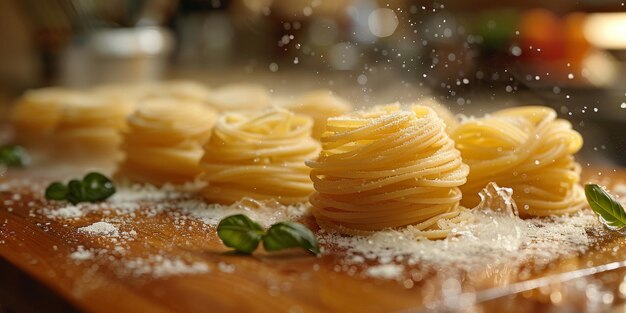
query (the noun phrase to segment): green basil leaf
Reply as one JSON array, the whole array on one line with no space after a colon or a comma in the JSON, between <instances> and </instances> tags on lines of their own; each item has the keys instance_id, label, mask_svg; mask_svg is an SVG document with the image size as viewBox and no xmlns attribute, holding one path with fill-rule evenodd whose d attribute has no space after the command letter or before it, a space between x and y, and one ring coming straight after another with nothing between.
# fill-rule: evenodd
<instances>
[{"instance_id":1,"label":"green basil leaf","mask_svg":"<svg viewBox=\"0 0 626 313\"><path fill-rule=\"evenodd\" d=\"M105 200L116 192L113 182L105 176L99 173L95 172L91 172L86 175L83 179L84 190L85 192L84 196L84 200L94 202Z\"/></svg>"},{"instance_id":2,"label":"green basil leaf","mask_svg":"<svg viewBox=\"0 0 626 313\"><path fill-rule=\"evenodd\" d=\"M74 179L75 180L71 180L68 184L68 189L69 191L67 195L67 200L74 205L81 202L86 201L85 196L86 193L84 183L81 181Z\"/></svg>"},{"instance_id":3,"label":"green basil leaf","mask_svg":"<svg viewBox=\"0 0 626 313\"><path fill-rule=\"evenodd\" d=\"M238 214L236 215L229 216L221 220L217 228L217 232L219 237L227 247L233 248L238 252L249 254L255 250L261 240L265 230L258 224L243 214Z\"/></svg>"},{"instance_id":4,"label":"green basil leaf","mask_svg":"<svg viewBox=\"0 0 626 313\"><path fill-rule=\"evenodd\" d=\"M30 156L26 153L25 149L20 146L16 145L10 145L6 146L0 147L0 164L4 164L8 166L18 167L22 167L26 165L30 162Z\"/></svg>"},{"instance_id":5,"label":"green basil leaf","mask_svg":"<svg viewBox=\"0 0 626 313\"><path fill-rule=\"evenodd\" d=\"M588 202L592 210L599 215L602 222L610 229L618 230L626 226L626 213L620 203L602 188L595 184L587 184L585 187L585 194Z\"/></svg>"},{"instance_id":6,"label":"green basil leaf","mask_svg":"<svg viewBox=\"0 0 626 313\"><path fill-rule=\"evenodd\" d=\"M295 222L280 222L271 226L263 238L263 242L264 248L268 251L275 251L290 248L300 247L309 251L315 254L319 254L319 248L315 237L312 231L303 225Z\"/></svg>"},{"instance_id":7,"label":"green basil leaf","mask_svg":"<svg viewBox=\"0 0 626 313\"><path fill-rule=\"evenodd\" d=\"M62 183L60 182L53 182L46 188L45 193L45 198L51 200L66 200L67 195L69 191L68 187Z\"/></svg>"}]
</instances>

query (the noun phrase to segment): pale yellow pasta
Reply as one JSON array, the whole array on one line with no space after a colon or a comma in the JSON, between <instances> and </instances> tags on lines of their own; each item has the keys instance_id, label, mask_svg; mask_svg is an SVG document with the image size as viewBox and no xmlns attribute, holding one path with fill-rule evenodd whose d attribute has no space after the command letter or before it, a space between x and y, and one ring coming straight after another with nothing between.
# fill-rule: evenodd
<instances>
[{"instance_id":1,"label":"pale yellow pasta","mask_svg":"<svg viewBox=\"0 0 626 313\"><path fill-rule=\"evenodd\" d=\"M446 131L448 131L452 128L457 125L458 121L454 114L445 106L439 102L433 99L424 99L417 102L416 105L421 106L427 106L434 110L439 117L443 120L446 125Z\"/></svg>"},{"instance_id":2,"label":"pale yellow pasta","mask_svg":"<svg viewBox=\"0 0 626 313\"><path fill-rule=\"evenodd\" d=\"M100 96L116 99L121 99L133 102L137 102L149 99L158 98L176 99L182 101L186 100L200 102L208 103L211 96L211 91L207 86L199 82L184 80L173 80L154 83L134 84L110 84L97 86L91 89L90 92Z\"/></svg>"},{"instance_id":3,"label":"pale yellow pasta","mask_svg":"<svg viewBox=\"0 0 626 313\"><path fill-rule=\"evenodd\" d=\"M312 168L311 176L316 191L310 198L317 221L323 227L353 234L412 225L422 232L423 236L429 238L442 238L449 234L448 222L458 217L462 210L459 205L461 193L458 187L465 183L469 168L462 162L459 151L454 148L454 143L445 132L445 125L432 109L422 106L414 106L411 111L401 111L398 105L390 105L328 119L326 130L321 139L323 149L317 159L306 163Z\"/></svg>"},{"instance_id":4,"label":"pale yellow pasta","mask_svg":"<svg viewBox=\"0 0 626 313\"><path fill-rule=\"evenodd\" d=\"M352 110L352 106L345 100L335 95L330 90L315 90L317 91L308 92L292 101L286 102L282 106L293 112L307 115L313 118L314 122L313 132L312 133L313 137L319 139L323 133L326 122L326 120L330 117L338 116L349 112Z\"/></svg>"},{"instance_id":5,"label":"pale yellow pasta","mask_svg":"<svg viewBox=\"0 0 626 313\"><path fill-rule=\"evenodd\" d=\"M80 92L63 88L54 87L52 88L45 88L28 91L18 99L13 108L11 116L11 122L14 127L19 142L26 145L40 141L45 141L45 137L53 133L61 119L62 109L63 102L69 99L82 96Z\"/></svg>"},{"instance_id":6,"label":"pale yellow pasta","mask_svg":"<svg viewBox=\"0 0 626 313\"><path fill-rule=\"evenodd\" d=\"M54 132L54 138L58 149L66 154L69 153L78 155L85 154L93 155L99 154L105 157L109 156L112 158L118 152L118 147L121 142L121 133L126 127L126 118L134 107L132 103L124 101L116 101L84 93L81 97L75 97L64 102L61 111L61 118Z\"/></svg>"},{"instance_id":7,"label":"pale yellow pasta","mask_svg":"<svg viewBox=\"0 0 626 313\"><path fill-rule=\"evenodd\" d=\"M208 139L217 116L215 111L200 103L170 99L150 99L140 103L137 110L129 119L129 128L124 137L123 149L125 156L118 169L118 177L128 178L134 181L145 182L160 185L166 183L178 184L193 181L200 172L199 162L203 154L202 146Z\"/></svg>"},{"instance_id":8,"label":"pale yellow pasta","mask_svg":"<svg viewBox=\"0 0 626 313\"><path fill-rule=\"evenodd\" d=\"M584 204L583 188L579 185L580 175L580 166L575 161L573 155L582 147L582 137L573 129L568 121L556 118L556 112L550 108L538 106L527 106L502 110L481 118L471 118L462 122L452 130L451 136L456 142L456 147L460 150L464 160L470 167L470 173L467 184L461 187L464 196L461 204L470 207L479 203L478 192L490 182L495 182L502 187L511 187L514 191L513 196L519 207L521 216L543 216L570 213L579 210Z\"/></svg>"},{"instance_id":9,"label":"pale yellow pasta","mask_svg":"<svg viewBox=\"0 0 626 313\"><path fill-rule=\"evenodd\" d=\"M209 98L208 103L213 107L221 111L248 111L261 109L270 105L270 96L268 91L260 85L252 84L242 84L234 84L223 86L212 91Z\"/></svg>"},{"instance_id":10,"label":"pale yellow pasta","mask_svg":"<svg viewBox=\"0 0 626 313\"><path fill-rule=\"evenodd\" d=\"M313 122L309 117L293 113L283 109L274 108L258 113L228 113L221 116L216 124L211 138L204 148L206 152L201 162L203 170L203 179L208 182L208 186L202 190L202 194L209 202L230 204L244 197L250 197L258 200L273 199L285 204L305 202L313 189L309 176L310 169L305 166L304 161L317 155L319 151L319 143L310 136Z\"/></svg>"},{"instance_id":11,"label":"pale yellow pasta","mask_svg":"<svg viewBox=\"0 0 626 313\"><path fill-rule=\"evenodd\" d=\"M120 132L124 130L126 123L126 118L133 108L132 103L125 101L118 101L88 93L59 88L47 88L27 92L18 102L13 112L12 120L16 130L19 142L35 146L49 146L53 150L53 155L59 157L73 157L107 159L114 159L121 139Z\"/></svg>"}]
</instances>

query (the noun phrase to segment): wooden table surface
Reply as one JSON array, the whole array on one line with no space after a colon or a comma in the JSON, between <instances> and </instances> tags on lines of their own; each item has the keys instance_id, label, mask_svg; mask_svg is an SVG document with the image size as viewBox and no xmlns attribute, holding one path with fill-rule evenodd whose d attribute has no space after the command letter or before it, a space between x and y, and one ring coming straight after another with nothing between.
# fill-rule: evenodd
<instances>
[{"instance_id":1,"label":"wooden table surface","mask_svg":"<svg viewBox=\"0 0 626 313\"><path fill-rule=\"evenodd\" d=\"M169 213L145 214L140 209L133 220L119 228L130 227L136 232L133 240L124 241L124 253L116 253L114 239L79 233L76 229L101 220L105 213L92 212L86 216L72 220L51 219L42 214L33 214L33 210L47 205L40 196L31 194L29 187L0 191L0 312L65 312L75 310L93 312L377 312L445 310L445 306L431 306L439 301L432 294L433 286L443 283L437 273L418 279L409 286L397 281L364 277L358 274L366 269L367 265L360 266L352 273L340 269L344 266L342 252L326 247L331 252L317 258L298 250L275 254L259 253L249 256L231 254L222 246L213 229L190 220L183 226ZM590 282L598 285L597 292L611 291L611 296L599 296L611 308L622 308L626 287L624 282L626 253L623 235L616 233L603 239L587 253L564 258L548 267L541 269L531 277L502 279L503 273L485 271L480 283L464 281L463 290L471 290L468 306L479 312L518 311L522 310L549 311L556 309L590 310L589 301L584 301ZM180 260L186 264L200 262L209 266L204 273L162 276L140 275L126 271L124 265L134 258L143 259L152 257ZM613 184L626 182L626 170L586 171L585 179ZM95 257L80 261L70 256L79 246L101 252ZM303 222L316 229L314 220L304 217ZM4 181L19 178L19 172ZM146 211L154 204L143 203ZM560 289L558 296L549 290ZM48 182L42 179L36 183L44 185ZM580 280L585 285L581 294L580 289Z\"/></svg>"}]
</instances>

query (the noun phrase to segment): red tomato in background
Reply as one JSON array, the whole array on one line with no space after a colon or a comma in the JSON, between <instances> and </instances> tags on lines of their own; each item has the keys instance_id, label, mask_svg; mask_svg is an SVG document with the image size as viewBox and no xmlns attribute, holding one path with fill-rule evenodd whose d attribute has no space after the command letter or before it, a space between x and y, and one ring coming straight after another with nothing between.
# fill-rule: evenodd
<instances>
[{"instance_id":1,"label":"red tomato in background","mask_svg":"<svg viewBox=\"0 0 626 313\"><path fill-rule=\"evenodd\" d=\"M566 56L566 40L564 34L565 32L560 21L559 17L550 11L543 9L534 9L525 12L521 17L519 30L520 32L520 47L522 50L522 58L530 61L540 59L543 61L548 61L562 59Z\"/></svg>"}]
</instances>

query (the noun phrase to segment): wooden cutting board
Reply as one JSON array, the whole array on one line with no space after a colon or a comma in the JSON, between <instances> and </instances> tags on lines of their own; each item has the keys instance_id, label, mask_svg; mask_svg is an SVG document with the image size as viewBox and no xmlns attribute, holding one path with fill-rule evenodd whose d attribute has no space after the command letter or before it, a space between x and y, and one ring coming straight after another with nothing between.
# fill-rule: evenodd
<instances>
[{"instance_id":1,"label":"wooden cutting board","mask_svg":"<svg viewBox=\"0 0 626 313\"><path fill-rule=\"evenodd\" d=\"M134 240L125 241L123 253L118 253L111 238L96 237L77 232L77 228L102 220L105 213L95 213L73 220L50 219L31 212L47 205L38 196L30 194L27 188L0 191L0 312L65 312L74 310L92 312L378 312L444 310L432 287L445 285L439 272L414 279L410 284L400 281L370 278L359 274L368 269L367 263L346 271L342 251L326 247L331 252L318 258L300 251L271 254L260 252L252 256L231 254L223 247L212 228L190 221L183 225L166 212L148 214L157 203L144 203L127 227L132 227ZM466 309L472 307L478 311L493 312L517 310L548 310L558 306L576 310L590 306L588 301L580 300L576 292L586 295L590 280L596 284L603 305L614 308L622 305L621 288L626 292L624 281L626 252L622 253L625 238L616 233L600 240L589 252L565 258L552 265L538 270L529 277L509 277L504 273L485 269L480 282L461 280L463 295L469 298ZM197 273L170 275L146 275L128 270L128 261L151 259L173 260L187 264L202 263L208 266ZM613 184L626 182L626 170L594 170L585 172L586 179ZM97 255L82 260L70 257L80 246L89 251L98 251ZM315 221L305 217L302 222L316 230ZM28 174L18 172L4 180L15 180ZM47 184L46 178L36 183ZM610 291L612 296L601 294Z\"/></svg>"}]
</instances>

